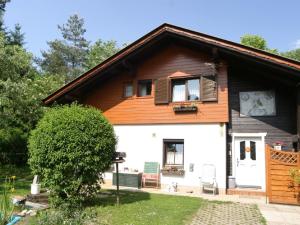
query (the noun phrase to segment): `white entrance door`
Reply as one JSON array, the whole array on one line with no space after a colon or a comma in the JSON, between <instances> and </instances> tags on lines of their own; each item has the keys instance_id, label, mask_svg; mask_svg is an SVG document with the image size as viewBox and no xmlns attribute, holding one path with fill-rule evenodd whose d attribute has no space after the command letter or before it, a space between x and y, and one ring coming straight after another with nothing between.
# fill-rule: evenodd
<instances>
[{"instance_id":1,"label":"white entrance door","mask_svg":"<svg viewBox=\"0 0 300 225\"><path fill-rule=\"evenodd\" d=\"M236 183L238 187L262 187L262 178L261 173L265 173L261 169L262 160L264 160L262 152L263 152L263 144L262 137L235 137L234 142L235 155L235 159Z\"/></svg>"}]
</instances>

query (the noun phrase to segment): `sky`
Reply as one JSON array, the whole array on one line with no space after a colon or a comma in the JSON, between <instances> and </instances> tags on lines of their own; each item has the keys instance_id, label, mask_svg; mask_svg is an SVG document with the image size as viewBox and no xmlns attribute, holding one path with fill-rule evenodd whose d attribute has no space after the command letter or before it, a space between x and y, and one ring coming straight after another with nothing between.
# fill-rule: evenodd
<instances>
[{"instance_id":1,"label":"sky","mask_svg":"<svg viewBox=\"0 0 300 225\"><path fill-rule=\"evenodd\" d=\"M152 30L163 23L168 23L236 42L240 42L240 37L246 34L258 34L266 39L270 48L276 48L283 52L300 46L300 31L299 27L300 17L300 0L294 0L217 0L113 0L12 0L8 3L5 18L5 25L9 28L13 28L16 23L20 24L25 35L26 48L36 56L40 56L40 51L48 49L47 41L62 38L56 26L66 23L69 16L76 13L85 20L86 34L86 39L93 42L100 38L104 40L115 40L121 45L125 43L129 44Z\"/></svg>"}]
</instances>

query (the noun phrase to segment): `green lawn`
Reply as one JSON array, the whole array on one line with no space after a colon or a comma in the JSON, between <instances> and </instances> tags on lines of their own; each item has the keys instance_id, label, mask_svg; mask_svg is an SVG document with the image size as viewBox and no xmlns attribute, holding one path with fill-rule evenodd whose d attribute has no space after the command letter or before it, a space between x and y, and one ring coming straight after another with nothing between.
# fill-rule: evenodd
<instances>
[{"instance_id":1,"label":"green lawn","mask_svg":"<svg viewBox=\"0 0 300 225\"><path fill-rule=\"evenodd\" d=\"M198 198L157 194L152 194L143 192L121 191L121 206L115 206L116 199L115 190L103 190L97 199L96 197L92 202L86 203L84 213L92 215L91 220L85 224L116 225L156 225L160 224L167 225L180 225L187 224L200 207L208 203L209 202ZM43 222L37 217L30 219L29 224L42 224ZM49 217L59 217L60 213L50 213L48 209ZM39 217L45 217L45 211ZM48 222L45 224L53 224L54 222Z\"/></svg>"},{"instance_id":2,"label":"green lawn","mask_svg":"<svg viewBox=\"0 0 300 225\"><path fill-rule=\"evenodd\" d=\"M197 198L156 194L151 194L143 192L120 191L121 196L120 198L121 204L119 207L115 205L116 199L116 194L114 190L102 190L100 195L92 201L86 203L84 212L92 216L94 224L109 225L135 224L140 225L162 224L167 225L178 225L185 224L202 205L207 204L207 201ZM28 167L24 167L0 166L0 194L5 177L16 176L15 189L14 195L27 195L30 191L30 186L33 178ZM38 217L29 218L25 224L40 224L37 222Z\"/></svg>"},{"instance_id":3,"label":"green lawn","mask_svg":"<svg viewBox=\"0 0 300 225\"><path fill-rule=\"evenodd\" d=\"M161 225L185 225L190 223L194 214L203 206L203 210L207 209L207 206L222 204L231 204L231 203L212 201L208 201L200 198L160 194L155 194L137 191L120 191L120 206L116 206L116 190L102 190L98 196L91 201L84 203L83 211L78 211L64 207L61 209L50 209L40 212L37 216L23 218L19 225L93 225ZM30 185L33 178L28 167L19 168L13 167L0 167L0 195L3 184L3 178L7 177L16 176L15 191L14 195L27 195L30 191ZM253 218L257 217L261 224L266 224L257 207Z\"/></svg>"},{"instance_id":4,"label":"green lawn","mask_svg":"<svg viewBox=\"0 0 300 225\"><path fill-rule=\"evenodd\" d=\"M25 195L30 193L30 184L32 183L33 177L30 172L30 171L29 167L24 167L6 166L0 166L0 194L3 187L4 182L6 177L16 176L15 183L15 190L14 195Z\"/></svg>"},{"instance_id":5,"label":"green lawn","mask_svg":"<svg viewBox=\"0 0 300 225\"><path fill-rule=\"evenodd\" d=\"M131 224L148 225L153 224L176 225L185 224L186 221L191 218L201 205L206 204L206 201L198 198L157 194L152 194L140 192L131 192L121 191L121 205L118 207L114 205L115 201L115 192L110 190L103 193L103 197L99 198L94 201L95 205L93 208L95 209L98 215L98 224Z\"/></svg>"}]
</instances>

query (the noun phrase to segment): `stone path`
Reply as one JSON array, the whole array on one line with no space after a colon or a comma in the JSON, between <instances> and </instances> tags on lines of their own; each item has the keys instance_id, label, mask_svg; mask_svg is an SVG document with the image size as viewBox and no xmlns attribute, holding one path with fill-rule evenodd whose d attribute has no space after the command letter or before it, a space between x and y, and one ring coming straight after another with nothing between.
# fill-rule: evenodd
<instances>
[{"instance_id":1,"label":"stone path","mask_svg":"<svg viewBox=\"0 0 300 225\"><path fill-rule=\"evenodd\" d=\"M213 201L217 201L234 202L242 207L246 205L253 207L259 206L260 213L257 209L258 214L263 216L267 222L266 225L300 225L300 206L295 206L276 204L266 204L266 197L252 196L228 195L217 195L198 193L179 193L181 192L173 193L168 193L161 189L155 189L148 188L140 190L148 192L163 194L180 195L194 197L200 197L207 200ZM222 220L217 223L209 222L205 224L216 224L220 225L227 224ZM195 218L193 221L192 225L200 224L204 224L206 223L194 222L198 220ZM107 185L106 189L112 189L116 187L110 185ZM256 224L249 222L241 223L240 220L238 224ZM207 214L211 210L206 210ZM238 216L236 212L234 216ZM200 209L197 215L200 213ZM227 208L227 213L229 210ZM257 224L262 224L261 222ZM224 209L226 213L226 209ZM226 204L223 205L226 206Z\"/></svg>"},{"instance_id":2,"label":"stone path","mask_svg":"<svg viewBox=\"0 0 300 225\"><path fill-rule=\"evenodd\" d=\"M300 225L300 206L283 205L275 204L268 204L262 205L264 204L259 204L258 206L261 212L267 221L267 225Z\"/></svg>"},{"instance_id":3,"label":"stone path","mask_svg":"<svg viewBox=\"0 0 300 225\"><path fill-rule=\"evenodd\" d=\"M232 203L231 202L225 203L215 203L211 202L206 206L199 209L192 222L191 225L221 225L219 224L226 225L259 225L264 224L263 221L264 220L261 214L256 205L252 204Z\"/></svg>"}]
</instances>

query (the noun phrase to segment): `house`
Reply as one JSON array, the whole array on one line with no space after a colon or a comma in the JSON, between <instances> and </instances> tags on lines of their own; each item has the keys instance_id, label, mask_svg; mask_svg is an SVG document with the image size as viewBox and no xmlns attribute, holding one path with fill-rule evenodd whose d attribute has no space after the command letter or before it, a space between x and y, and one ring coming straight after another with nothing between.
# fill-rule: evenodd
<instances>
[{"instance_id":1,"label":"house","mask_svg":"<svg viewBox=\"0 0 300 225\"><path fill-rule=\"evenodd\" d=\"M174 182L183 190L199 189L203 164L213 164L216 169L216 177L219 193L225 193L228 188L228 178L234 178L238 187L254 188L262 193L266 192L265 153L265 144L272 145L276 142L282 142L285 150L299 149L300 113L300 63L280 56L232 42L168 24L163 24L114 55L44 99L44 104L78 102L99 108L113 125L118 139L117 151L127 152L126 162L121 166L140 171L143 171L144 162L149 161L160 162L161 169L169 166L184 172L180 175L161 175L162 187ZM112 179L108 173L105 179Z\"/></svg>"}]
</instances>

